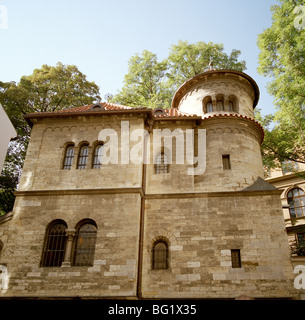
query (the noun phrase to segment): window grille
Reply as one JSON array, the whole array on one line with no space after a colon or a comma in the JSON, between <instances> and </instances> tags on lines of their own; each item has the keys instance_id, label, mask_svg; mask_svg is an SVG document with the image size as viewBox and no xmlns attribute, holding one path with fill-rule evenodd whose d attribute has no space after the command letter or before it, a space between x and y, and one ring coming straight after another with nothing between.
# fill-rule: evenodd
<instances>
[{"instance_id":1,"label":"window grille","mask_svg":"<svg viewBox=\"0 0 305 320\"><path fill-rule=\"evenodd\" d=\"M60 267L64 259L66 243L66 237L65 230L67 226L64 222L58 222L49 227L46 234L44 251L42 260L41 265L44 267Z\"/></svg>"},{"instance_id":2,"label":"window grille","mask_svg":"<svg viewBox=\"0 0 305 320\"><path fill-rule=\"evenodd\" d=\"M95 248L96 240L97 230L96 226L91 223L86 223L81 225L77 231L76 237L76 241L74 253L74 260L73 265L78 266L92 266L93 264Z\"/></svg>"},{"instance_id":3,"label":"window grille","mask_svg":"<svg viewBox=\"0 0 305 320\"><path fill-rule=\"evenodd\" d=\"M94 153L93 166L91 167L96 168L101 168L101 164L102 166L100 159L101 161L102 154L102 150L103 146L101 145L97 145L94 151Z\"/></svg>"},{"instance_id":4,"label":"window grille","mask_svg":"<svg viewBox=\"0 0 305 320\"><path fill-rule=\"evenodd\" d=\"M78 169L85 169L87 164L88 156L88 146L83 146L80 150L78 161Z\"/></svg>"},{"instance_id":5,"label":"window grille","mask_svg":"<svg viewBox=\"0 0 305 320\"><path fill-rule=\"evenodd\" d=\"M74 147L72 146L68 146L66 149L64 161L63 168L65 170L70 170L72 166L72 162L74 157Z\"/></svg>"},{"instance_id":6,"label":"window grille","mask_svg":"<svg viewBox=\"0 0 305 320\"><path fill-rule=\"evenodd\" d=\"M292 218L296 218L305 216L305 194L303 190L299 188L294 188L288 192L287 199L287 200L289 207L290 217Z\"/></svg>"},{"instance_id":7,"label":"window grille","mask_svg":"<svg viewBox=\"0 0 305 320\"><path fill-rule=\"evenodd\" d=\"M157 174L165 174L169 172L169 166L168 162L167 157L164 153L161 153L161 155L160 153L156 159L155 170L156 175Z\"/></svg>"},{"instance_id":8,"label":"window grille","mask_svg":"<svg viewBox=\"0 0 305 320\"><path fill-rule=\"evenodd\" d=\"M238 249L236 250L231 250L231 254L232 268L241 268L241 261L240 250Z\"/></svg>"},{"instance_id":9,"label":"window grille","mask_svg":"<svg viewBox=\"0 0 305 320\"><path fill-rule=\"evenodd\" d=\"M159 242L155 244L153 250L153 269L158 270L164 270L168 268L168 248L166 243L164 242Z\"/></svg>"}]
</instances>

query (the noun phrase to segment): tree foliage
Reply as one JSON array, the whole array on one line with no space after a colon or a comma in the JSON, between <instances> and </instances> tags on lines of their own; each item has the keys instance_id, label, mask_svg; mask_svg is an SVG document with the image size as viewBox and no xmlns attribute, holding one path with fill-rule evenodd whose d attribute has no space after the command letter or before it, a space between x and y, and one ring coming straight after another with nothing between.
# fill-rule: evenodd
<instances>
[{"instance_id":1,"label":"tree foliage","mask_svg":"<svg viewBox=\"0 0 305 320\"><path fill-rule=\"evenodd\" d=\"M76 66L72 65L64 65L59 62L55 67L44 65L39 69L35 69L31 75L22 77L18 83L14 82L0 82L0 102L5 109L9 117L17 132L17 138L10 143L0 179L0 210L4 211L11 210L12 195L18 183L30 135L31 129L24 119L24 115L28 113L39 112L48 112L62 109L70 107L75 107L98 102L100 99L98 86L93 82L89 82L84 74L80 72Z\"/></svg>"},{"instance_id":2,"label":"tree foliage","mask_svg":"<svg viewBox=\"0 0 305 320\"><path fill-rule=\"evenodd\" d=\"M291 160L305 163L305 150L304 146L305 136L305 95L304 91L305 83L305 31L300 22L303 13L303 23L305 28L304 14L305 8L303 0L279 0L279 4L272 7L273 14L271 27L265 30L258 38L258 45L261 51L259 57L259 66L258 71L262 74L271 78L268 88L269 93L274 97L274 103L277 111L274 116L274 121L272 130L267 130L264 153L268 156L268 161L273 165L280 164L285 160Z\"/></svg>"},{"instance_id":3,"label":"tree foliage","mask_svg":"<svg viewBox=\"0 0 305 320\"><path fill-rule=\"evenodd\" d=\"M160 62L158 62L157 55L146 50L142 52L142 55L137 54L129 60L129 69L124 79L124 85L121 91L113 97L112 101L133 106L159 107L168 108L171 106L171 100L175 92L181 84L190 78L208 70L210 62L213 61L213 68L220 69L228 69L242 71L246 69L246 65L245 61L237 61L241 51L233 50L229 55L224 52L224 45L218 44L199 42L194 44L190 44L186 41L179 41L178 45L173 45L170 50L168 57Z\"/></svg>"}]
</instances>

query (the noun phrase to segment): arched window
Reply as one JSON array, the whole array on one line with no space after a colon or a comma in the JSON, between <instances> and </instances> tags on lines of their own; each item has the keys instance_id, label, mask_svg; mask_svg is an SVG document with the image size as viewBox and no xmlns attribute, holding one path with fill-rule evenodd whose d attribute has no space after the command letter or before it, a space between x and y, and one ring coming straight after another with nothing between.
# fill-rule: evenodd
<instances>
[{"instance_id":1,"label":"arched window","mask_svg":"<svg viewBox=\"0 0 305 320\"><path fill-rule=\"evenodd\" d=\"M158 174L167 174L169 171L169 166L167 156L162 152L157 156L155 166L155 173Z\"/></svg>"},{"instance_id":2,"label":"arched window","mask_svg":"<svg viewBox=\"0 0 305 320\"><path fill-rule=\"evenodd\" d=\"M152 268L155 270L164 270L168 269L168 246L166 242L164 241L158 241L154 244L153 249L153 253L152 260L153 258L152 264Z\"/></svg>"},{"instance_id":3,"label":"arched window","mask_svg":"<svg viewBox=\"0 0 305 320\"><path fill-rule=\"evenodd\" d=\"M101 163L102 152L103 144L99 144L95 147L94 152L94 154L92 168L101 168L102 164Z\"/></svg>"},{"instance_id":4,"label":"arched window","mask_svg":"<svg viewBox=\"0 0 305 320\"><path fill-rule=\"evenodd\" d=\"M83 145L85 146L82 146L79 153L78 162L77 168L81 170L81 169L85 169L87 164L88 158L88 145Z\"/></svg>"},{"instance_id":5,"label":"arched window","mask_svg":"<svg viewBox=\"0 0 305 320\"><path fill-rule=\"evenodd\" d=\"M66 223L61 220L56 220L49 225L47 229L45 238L43 254L41 262L41 267L60 267L64 259L65 250L66 244L66 236L65 231L67 227Z\"/></svg>"},{"instance_id":6,"label":"arched window","mask_svg":"<svg viewBox=\"0 0 305 320\"><path fill-rule=\"evenodd\" d=\"M213 112L213 108L212 99L210 96L208 96L204 98L202 102L203 109L203 113L209 113Z\"/></svg>"},{"instance_id":7,"label":"arched window","mask_svg":"<svg viewBox=\"0 0 305 320\"><path fill-rule=\"evenodd\" d=\"M294 188L288 192L287 199L289 207L289 210L291 218L294 218L301 217L305 216L305 194L303 190L299 188Z\"/></svg>"},{"instance_id":8,"label":"arched window","mask_svg":"<svg viewBox=\"0 0 305 320\"><path fill-rule=\"evenodd\" d=\"M65 151L65 155L63 163L63 169L65 170L69 170L71 169L74 156L74 145L71 144L67 146Z\"/></svg>"},{"instance_id":9,"label":"arched window","mask_svg":"<svg viewBox=\"0 0 305 320\"><path fill-rule=\"evenodd\" d=\"M95 248L97 231L97 227L94 221L90 220L86 220L79 224L79 225L76 229L76 233L74 251L73 266L93 266Z\"/></svg>"},{"instance_id":10,"label":"arched window","mask_svg":"<svg viewBox=\"0 0 305 320\"><path fill-rule=\"evenodd\" d=\"M229 96L228 107L228 111L238 113L238 102L237 98L233 95L231 95Z\"/></svg>"},{"instance_id":11,"label":"arched window","mask_svg":"<svg viewBox=\"0 0 305 320\"><path fill-rule=\"evenodd\" d=\"M224 111L224 96L222 95L218 95L216 99L217 112L218 111Z\"/></svg>"},{"instance_id":12,"label":"arched window","mask_svg":"<svg viewBox=\"0 0 305 320\"><path fill-rule=\"evenodd\" d=\"M213 106L212 102L208 102L207 105L207 113L209 113L213 112Z\"/></svg>"}]
</instances>

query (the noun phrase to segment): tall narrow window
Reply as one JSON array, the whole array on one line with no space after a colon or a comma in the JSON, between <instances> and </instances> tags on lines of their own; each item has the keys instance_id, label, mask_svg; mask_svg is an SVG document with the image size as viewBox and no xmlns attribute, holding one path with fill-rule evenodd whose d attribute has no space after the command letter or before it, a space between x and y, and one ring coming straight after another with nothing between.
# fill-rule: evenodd
<instances>
[{"instance_id":1,"label":"tall narrow window","mask_svg":"<svg viewBox=\"0 0 305 320\"><path fill-rule=\"evenodd\" d=\"M168 248L166 243L162 241L160 241L155 244L153 248L153 269L156 270L164 270L168 268Z\"/></svg>"},{"instance_id":2,"label":"tall narrow window","mask_svg":"<svg viewBox=\"0 0 305 320\"><path fill-rule=\"evenodd\" d=\"M101 165L102 150L103 146L104 145L100 144L96 146L94 150L94 155L92 168L101 168L102 164Z\"/></svg>"},{"instance_id":3,"label":"tall narrow window","mask_svg":"<svg viewBox=\"0 0 305 320\"><path fill-rule=\"evenodd\" d=\"M218 95L216 99L216 103L217 111L224 111L224 96L222 95Z\"/></svg>"},{"instance_id":4,"label":"tall narrow window","mask_svg":"<svg viewBox=\"0 0 305 320\"><path fill-rule=\"evenodd\" d=\"M213 112L213 106L212 102L208 102L207 105L207 113L209 113Z\"/></svg>"},{"instance_id":5,"label":"tall narrow window","mask_svg":"<svg viewBox=\"0 0 305 320\"><path fill-rule=\"evenodd\" d=\"M80 225L80 226L77 230L75 241L74 258L73 265L78 266L93 266L95 248L97 231L97 227L93 221L89 221L91 222L86 222Z\"/></svg>"},{"instance_id":6,"label":"tall narrow window","mask_svg":"<svg viewBox=\"0 0 305 320\"><path fill-rule=\"evenodd\" d=\"M81 170L81 169L85 169L87 164L88 158L88 146L84 146L82 147L81 147L78 159L78 164L77 168Z\"/></svg>"},{"instance_id":7,"label":"tall narrow window","mask_svg":"<svg viewBox=\"0 0 305 320\"><path fill-rule=\"evenodd\" d=\"M290 217L292 218L296 218L305 216L305 194L303 190L299 188L294 188L288 192L287 199L287 200L289 207Z\"/></svg>"},{"instance_id":8,"label":"tall narrow window","mask_svg":"<svg viewBox=\"0 0 305 320\"><path fill-rule=\"evenodd\" d=\"M67 226L64 221L58 220L50 225L47 230L46 234L43 254L41 264L42 267L60 267L64 259L65 250L66 244L66 237L65 230Z\"/></svg>"},{"instance_id":9,"label":"tall narrow window","mask_svg":"<svg viewBox=\"0 0 305 320\"><path fill-rule=\"evenodd\" d=\"M155 173L158 174L165 174L169 172L169 166L167 158L167 156L162 152L157 156L155 166Z\"/></svg>"},{"instance_id":10,"label":"tall narrow window","mask_svg":"<svg viewBox=\"0 0 305 320\"><path fill-rule=\"evenodd\" d=\"M231 155L223 155L222 157L223 165L223 169L225 170L229 170L231 169L230 156Z\"/></svg>"},{"instance_id":11,"label":"tall narrow window","mask_svg":"<svg viewBox=\"0 0 305 320\"><path fill-rule=\"evenodd\" d=\"M237 250L231 250L231 254L232 268L241 268L241 262L240 249L235 249Z\"/></svg>"},{"instance_id":12,"label":"tall narrow window","mask_svg":"<svg viewBox=\"0 0 305 320\"><path fill-rule=\"evenodd\" d=\"M229 111L228 109L228 111L233 112L234 110L234 106L232 101L229 101L228 106Z\"/></svg>"},{"instance_id":13,"label":"tall narrow window","mask_svg":"<svg viewBox=\"0 0 305 320\"><path fill-rule=\"evenodd\" d=\"M70 170L72 166L72 162L74 157L74 146L70 145L66 148L65 155L65 156L63 164L63 169L66 170Z\"/></svg>"}]
</instances>

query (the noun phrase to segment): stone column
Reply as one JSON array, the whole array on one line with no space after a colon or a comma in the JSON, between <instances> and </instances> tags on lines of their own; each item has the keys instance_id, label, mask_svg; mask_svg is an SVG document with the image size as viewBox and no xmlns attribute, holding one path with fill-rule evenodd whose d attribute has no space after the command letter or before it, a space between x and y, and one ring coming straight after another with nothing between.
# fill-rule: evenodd
<instances>
[{"instance_id":1,"label":"stone column","mask_svg":"<svg viewBox=\"0 0 305 320\"><path fill-rule=\"evenodd\" d=\"M66 229L66 234L68 238L67 241L66 247L64 260L61 266L62 267L71 267L71 261L73 238L74 240L76 230L74 229Z\"/></svg>"}]
</instances>

